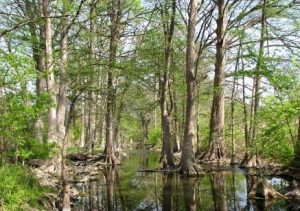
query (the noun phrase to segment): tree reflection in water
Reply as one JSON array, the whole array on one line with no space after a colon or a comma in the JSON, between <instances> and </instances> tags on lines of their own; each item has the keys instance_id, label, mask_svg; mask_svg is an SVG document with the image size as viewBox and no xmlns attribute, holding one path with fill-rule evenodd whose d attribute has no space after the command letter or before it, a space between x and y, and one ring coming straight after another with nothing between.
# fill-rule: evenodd
<instances>
[{"instance_id":1,"label":"tree reflection in water","mask_svg":"<svg viewBox=\"0 0 300 211\"><path fill-rule=\"evenodd\" d=\"M214 205L215 210L222 211L227 211L227 205L226 186L226 172L221 172L212 172L211 175L211 181L212 193L213 197Z\"/></svg>"},{"instance_id":2,"label":"tree reflection in water","mask_svg":"<svg viewBox=\"0 0 300 211\"><path fill-rule=\"evenodd\" d=\"M104 174L106 183L106 189L107 205L107 209L108 211L112 211L115 210L115 204L114 189L115 173L115 169L113 167L109 166L105 172L104 170Z\"/></svg>"},{"instance_id":3,"label":"tree reflection in water","mask_svg":"<svg viewBox=\"0 0 300 211\"><path fill-rule=\"evenodd\" d=\"M194 178L186 178L182 177L181 180L183 192L185 207L185 209L191 211L195 211L197 210L196 201L196 189L195 191L196 185L196 181L198 181Z\"/></svg>"},{"instance_id":4,"label":"tree reflection in water","mask_svg":"<svg viewBox=\"0 0 300 211\"><path fill-rule=\"evenodd\" d=\"M157 211L178 210L211 210L224 211L231 210L235 211L240 210L286 210L289 204L280 203L272 204L249 200L248 195L254 185L258 180L257 174L249 172L246 173L238 169L225 171L217 171L205 174L202 178L190 178L184 177L176 173L172 174L138 172L145 166L150 166L146 168L152 168L157 162L157 157L150 155L141 156L138 153L137 156L133 156L122 165L114 169L110 167L100 172L94 180L82 183L74 184L79 192L79 196L75 201L73 198L73 205L72 210L77 211L100 210L153 210Z\"/></svg>"},{"instance_id":5,"label":"tree reflection in water","mask_svg":"<svg viewBox=\"0 0 300 211\"><path fill-rule=\"evenodd\" d=\"M162 178L163 182L163 195L162 206L162 210L165 211L171 210L173 209L172 202L173 191L174 187L173 188L174 178L175 178L174 174L166 174L165 176L164 174Z\"/></svg>"}]
</instances>

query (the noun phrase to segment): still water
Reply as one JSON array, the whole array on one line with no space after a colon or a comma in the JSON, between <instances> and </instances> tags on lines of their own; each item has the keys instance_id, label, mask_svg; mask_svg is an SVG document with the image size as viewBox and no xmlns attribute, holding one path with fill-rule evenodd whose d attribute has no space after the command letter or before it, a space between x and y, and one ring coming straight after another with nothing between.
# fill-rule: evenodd
<instances>
[{"instance_id":1,"label":"still water","mask_svg":"<svg viewBox=\"0 0 300 211\"><path fill-rule=\"evenodd\" d=\"M79 211L96 210L123 210L127 211L136 210L215 210L225 211L230 210L294 210L292 204L282 201L267 203L258 200L250 202L247 198L247 193L255 182L259 179L258 176L251 175L237 168L225 171L211 172L200 178L185 178L177 174L148 173L140 172L139 170L158 167L158 155L153 153L137 151L131 154L129 159L116 169L108 169L99 173L95 179L86 183L77 183L73 185L79 192L79 197L73 203L73 210ZM279 191L283 191L289 185L287 181L277 178L270 178L272 185Z\"/></svg>"}]
</instances>

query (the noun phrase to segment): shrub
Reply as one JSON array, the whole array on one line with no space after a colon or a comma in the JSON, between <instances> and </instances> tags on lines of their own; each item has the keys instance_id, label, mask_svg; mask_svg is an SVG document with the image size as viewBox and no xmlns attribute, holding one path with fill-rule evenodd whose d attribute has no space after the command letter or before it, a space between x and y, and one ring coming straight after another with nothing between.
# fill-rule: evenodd
<instances>
[{"instance_id":1,"label":"shrub","mask_svg":"<svg viewBox=\"0 0 300 211\"><path fill-rule=\"evenodd\" d=\"M149 131L148 139L146 144L153 145L158 145L156 144L161 143L161 128L151 128Z\"/></svg>"},{"instance_id":2,"label":"shrub","mask_svg":"<svg viewBox=\"0 0 300 211\"><path fill-rule=\"evenodd\" d=\"M29 169L19 165L3 165L0 170L0 197L1 203L0 207L2 206L4 210L24 210L28 209L28 206L37 208L42 209L39 203L39 201L45 192L49 192L50 189L41 186L35 177L30 173ZM21 208L26 206L27 208Z\"/></svg>"}]
</instances>

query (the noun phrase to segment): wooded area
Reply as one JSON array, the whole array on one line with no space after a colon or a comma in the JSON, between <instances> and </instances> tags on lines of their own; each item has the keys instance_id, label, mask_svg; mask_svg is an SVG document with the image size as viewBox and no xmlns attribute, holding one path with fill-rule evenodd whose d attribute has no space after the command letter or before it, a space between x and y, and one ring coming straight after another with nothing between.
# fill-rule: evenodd
<instances>
[{"instance_id":1,"label":"wooded area","mask_svg":"<svg viewBox=\"0 0 300 211\"><path fill-rule=\"evenodd\" d=\"M17 168L21 165L31 168L36 161L39 170L61 178L57 182L63 190L62 208L70 209L70 186L68 179L72 176L67 156L79 160L100 161L102 166L115 166L127 161L124 156L134 149L140 149L159 152L160 169L146 169L152 171L174 172L190 176L204 175L207 166L237 165L241 168L271 169L279 167L292 167L294 172L300 166L300 2L296 0L153 0L146 1L134 0L61 0L0 0L0 100L0 164L2 169ZM5 205L11 203L0 193L0 209L15 210Z\"/></svg>"}]
</instances>

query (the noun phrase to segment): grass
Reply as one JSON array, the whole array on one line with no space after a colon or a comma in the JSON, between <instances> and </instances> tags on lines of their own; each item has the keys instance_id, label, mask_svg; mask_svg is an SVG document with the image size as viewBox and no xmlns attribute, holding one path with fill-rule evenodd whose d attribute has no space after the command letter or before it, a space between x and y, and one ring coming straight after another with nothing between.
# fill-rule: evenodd
<instances>
[{"instance_id":1,"label":"grass","mask_svg":"<svg viewBox=\"0 0 300 211\"><path fill-rule=\"evenodd\" d=\"M30 206L32 208L36 208L42 211L42 208L39 201L46 192L50 192L50 189L41 186L38 181L32 174L29 169L23 166L10 164L5 165L0 167L0 210L14 211L15 210L28 210Z\"/></svg>"}]
</instances>

